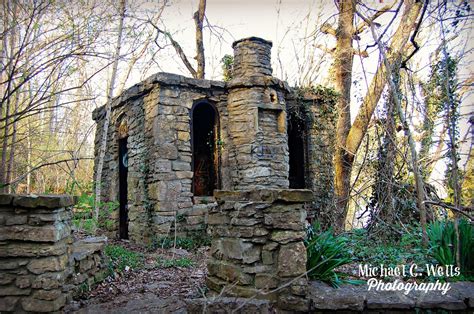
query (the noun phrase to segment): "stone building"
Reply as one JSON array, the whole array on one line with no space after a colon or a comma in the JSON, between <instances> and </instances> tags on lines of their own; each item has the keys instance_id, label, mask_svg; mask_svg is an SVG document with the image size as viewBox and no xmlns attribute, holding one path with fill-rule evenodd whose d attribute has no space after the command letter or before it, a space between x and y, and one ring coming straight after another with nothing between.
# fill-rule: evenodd
<instances>
[{"instance_id":1,"label":"stone building","mask_svg":"<svg viewBox=\"0 0 474 314\"><path fill-rule=\"evenodd\" d=\"M195 79L173 74L159 73L132 87L113 100L102 180L102 197L104 201L120 201L119 209L110 216L116 223L111 232L140 243L148 243L152 238L167 235L175 228L182 234L206 229L208 209L214 207L213 190L250 190L270 188L307 188L315 192L316 200L312 207L318 208L318 194L323 200L330 193L332 180L333 124L328 115L321 114L320 99L313 95L298 97L288 84L272 76L270 52L273 43L259 38L252 37L233 42L234 54L233 78L228 82ZM93 117L97 124L95 148L97 157L106 110L102 107L94 110ZM293 112L299 112L310 119L303 119Z\"/></svg>"}]
</instances>

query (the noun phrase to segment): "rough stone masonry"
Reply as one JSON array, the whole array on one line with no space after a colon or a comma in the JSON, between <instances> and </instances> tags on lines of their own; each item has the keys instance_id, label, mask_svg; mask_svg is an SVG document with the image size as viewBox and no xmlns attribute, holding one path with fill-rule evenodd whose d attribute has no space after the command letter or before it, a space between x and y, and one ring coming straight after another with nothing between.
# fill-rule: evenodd
<instances>
[{"instance_id":1,"label":"rough stone masonry","mask_svg":"<svg viewBox=\"0 0 474 314\"><path fill-rule=\"evenodd\" d=\"M317 196L308 212L309 217L323 206L327 206L326 197L332 189L333 121L320 112L320 99L307 95L298 101L292 88L286 83L272 76L270 51L272 46L271 42L258 38L252 37L237 41L233 44L234 54L233 79L227 82L194 79L167 73L159 73L130 88L112 102L111 124L109 128L102 182L102 201L119 201L120 207L109 216L109 236L128 238L137 243L147 244L155 238L165 237L176 229L178 236L206 231L208 211L216 207L213 190L247 190L271 188L306 188L312 190ZM105 115L104 106L94 111L93 117L97 123L95 150L97 157ZM288 110L297 107L309 117L309 122L296 129Z\"/></svg>"},{"instance_id":2,"label":"rough stone masonry","mask_svg":"<svg viewBox=\"0 0 474 314\"><path fill-rule=\"evenodd\" d=\"M73 243L71 232L71 207L74 203L73 197L65 195L49 195L45 196L0 194L0 312L52 312L60 310L71 298L81 285L91 285L105 276L105 263L102 249L105 243L105 239L87 239Z\"/></svg>"}]
</instances>

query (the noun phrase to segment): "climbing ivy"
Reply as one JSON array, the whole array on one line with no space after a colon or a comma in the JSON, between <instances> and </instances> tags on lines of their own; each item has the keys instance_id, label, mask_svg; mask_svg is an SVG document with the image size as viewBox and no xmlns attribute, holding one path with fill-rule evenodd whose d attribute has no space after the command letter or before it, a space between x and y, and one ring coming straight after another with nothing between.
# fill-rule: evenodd
<instances>
[{"instance_id":1,"label":"climbing ivy","mask_svg":"<svg viewBox=\"0 0 474 314\"><path fill-rule=\"evenodd\" d=\"M312 125L315 121L312 113L310 109L311 106L318 106L318 115L329 123L333 123L337 117L336 104L339 94L332 88L325 87L321 85L314 85L316 86L304 87L294 87L294 93L296 105L288 108L289 115L293 115L305 121L308 125ZM321 127L326 128L323 124ZM310 99L313 101L308 101Z\"/></svg>"},{"instance_id":2,"label":"climbing ivy","mask_svg":"<svg viewBox=\"0 0 474 314\"><path fill-rule=\"evenodd\" d=\"M233 77L233 73L234 57L230 55L226 54L221 60L223 75L223 81L227 82L231 80Z\"/></svg>"}]
</instances>

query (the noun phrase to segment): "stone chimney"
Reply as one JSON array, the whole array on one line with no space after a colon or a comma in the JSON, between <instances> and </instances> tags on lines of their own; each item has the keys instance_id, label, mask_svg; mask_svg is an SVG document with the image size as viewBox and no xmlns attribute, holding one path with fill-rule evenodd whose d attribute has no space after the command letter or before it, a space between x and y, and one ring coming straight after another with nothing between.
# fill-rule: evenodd
<instances>
[{"instance_id":1,"label":"stone chimney","mask_svg":"<svg viewBox=\"0 0 474 314\"><path fill-rule=\"evenodd\" d=\"M288 188L288 177L289 165L285 103L284 94L288 87L282 82L272 76L271 59L270 55L272 43L261 38L252 37L239 40L233 43L234 53L234 65L233 78L227 85L229 89L228 104L229 121L228 128L231 141L229 149L229 160L231 160L233 188L237 190L249 190L257 188Z\"/></svg>"}]
</instances>

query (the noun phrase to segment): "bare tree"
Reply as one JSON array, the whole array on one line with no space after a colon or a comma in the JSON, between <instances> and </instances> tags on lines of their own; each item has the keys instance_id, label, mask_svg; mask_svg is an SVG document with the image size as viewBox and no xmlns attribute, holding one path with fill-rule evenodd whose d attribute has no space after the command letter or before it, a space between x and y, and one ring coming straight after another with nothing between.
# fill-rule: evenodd
<instances>
[{"instance_id":1,"label":"bare tree","mask_svg":"<svg viewBox=\"0 0 474 314\"><path fill-rule=\"evenodd\" d=\"M339 21L338 28L334 29L328 24L323 25L325 33L336 35L336 45L334 69L335 77L335 87L340 96L338 103L338 116L336 136L335 173L336 214L337 218L335 227L338 231L343 229L351 187L350 182L350 177L355 156L362 142L370 121L387 82L387 70L385 62L380 63L367 91L354 122L351 125L350 106L350 98L352 65L353 55L360 52L354 50L352 43L353 38L363 32L366 27L385 12L389 11L391 7L386 7L378 11L358 25L354 27L354 17L356 10L355 2L351 0L340 0L339 5ZM422 23L418 20L423 4L422 2L411 0L403 2L404 8L399 24L392 38L388 51L388 63L395 72L395 64L401 64L401 58L410 46L408 42L418 23ZM396 10L397 14L401 7L401 3Z\"/></svg>"},{"instance_id":2,"label":"bare tree","mask_svg":"<svg viewBox=\"0 0 474 314\"><path fill-rule=\"evenodd\" d=\"M193 18L195 22L196 46L196 55L194 58L197 62L197 67L195 68L190 61L179 43L173 38L172 34L161 27L153 20L149 18L149 23L154 27L157 32L157 35L155 39L155 44L161 49L162 47L158 40L159 34L164 35L167 40L169 40L176 53L179 57L187 69L194 78L204 79L205 75L205 58L203 38L203 22L205 18L206 0L200 0L199 3L198 10L194 13Z\"/></svg>"},{"instance_id":3,"label":"bare tree","mask_svg":"<svg viewBox=\"0 0 474 314\"><path fill-rule=\"evenodd\" d=\"M112 101L117 74L118 62L120 57L120 53L122 41L123 24L124 24L126 5L126 0L121 0L119 9L120 17L117 32L116 50L115 51L112 72L107 94L107 101L105 109L106 114L105 115L101 141L100 141L98 161L96 170L95 187L95 206L94 217L97 221L99 214L101 195L101 186L103 166L107 144L107 139L108 129L110 121Z\"/></svg>"}]
</instances>

